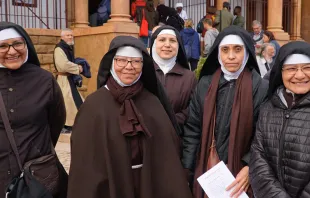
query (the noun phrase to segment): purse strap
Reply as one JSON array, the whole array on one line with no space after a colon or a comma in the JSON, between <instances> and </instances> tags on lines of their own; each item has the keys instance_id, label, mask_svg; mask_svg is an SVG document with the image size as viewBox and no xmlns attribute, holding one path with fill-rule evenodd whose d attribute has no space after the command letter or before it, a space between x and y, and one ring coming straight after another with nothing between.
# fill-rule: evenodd
<instances>
[{"instance_id":1,"label":"purse strap","mask_svg":"<svg viewBox=\"0 0 310 198\"><path fill-rule=\"evenodd\" d=\"M3 99L1 92L0 93L0 111L1 115L4 125L6 133L8 137L8 139L15 155L17 160L20 171L23 171L23 169L21 161L18 150L15 140L15 139L12 132L11 126L9 122L8 116L6 110Z\"/></svg>"}]
</instances>

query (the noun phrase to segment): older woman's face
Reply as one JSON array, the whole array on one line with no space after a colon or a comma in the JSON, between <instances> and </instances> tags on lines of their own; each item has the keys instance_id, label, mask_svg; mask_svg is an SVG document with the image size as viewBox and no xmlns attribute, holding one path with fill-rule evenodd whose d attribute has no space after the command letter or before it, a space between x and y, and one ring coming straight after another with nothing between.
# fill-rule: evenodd
<instances>
[{"instance_id":1,"label":"older woman's face","mask_svg":"<svg viewBox=\"0 0 310 198\"><path fill-rule=\"evenodd\" d=\"M27 46L23 38L12 38L14 39L9 39L1 41L0 42L0 63L4 66L9 69L15 70L20 68L23 64L27 57Z\"/></svg>"},{"instance_id":2,"label":"older woman's face","mask_svg":"<svg viewBox=\"0 0 310 198\"><path fill-rule=\"evenodd\" d=\"M124 84L128 85L132 84L135 80L137 80L140 75L142 71L143 63L142 58L137 58L121 56L116 56L114 59L114 68L116 73L118 77Z\"/></svg>"},{"instance_id":3,"label":"older woman's face","mask_svg":"<svg viewBox=\"0 0 310 198\"><path fill-rule=\"evenodd\" d=\"M220 57L224 66L226 70L233 73L238 71L241 67L243 62L244 56L244 46L240 45L236 45L232 44L233 45L224 45L220 47Z\"/></svg>"},{"instance_id":4,"label":"older woman's face","mask_svg":"<svg viewBox=\"0 0 310 198\"><path fill-rule=\"evenodd\" d=\"M310 90L310 64L306 63L308 64L296 64L284 65L282 69L282 77L284 86L291 91L296 94L305 94L309 92Z\"/></svg>"},{"instance_id":5,"label":"older woman's face","mask_svg":"<svg viewBox=\"0 0 310 198\"><path fill-rule=\"evenodd\" d=\"M176 36L168 34L161 34L163 35L159 35L156 39L156 51L160 58L167 60L177 56L179 45Z\"/></svg>"}]
</instances>

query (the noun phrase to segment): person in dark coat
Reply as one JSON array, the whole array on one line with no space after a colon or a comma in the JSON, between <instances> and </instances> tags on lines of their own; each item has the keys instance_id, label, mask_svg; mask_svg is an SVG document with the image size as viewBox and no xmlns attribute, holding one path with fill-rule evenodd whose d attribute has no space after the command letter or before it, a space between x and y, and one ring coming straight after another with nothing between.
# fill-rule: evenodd
<instances>
[{"instance_id":1,"label":"person in dark coat","mask_svg":"<svg viewBox=\"0 0 310 198\"><path fill-rule=\"evenodd\" d=\"M0 22L0 91L2 95L9 119L12 128L22 164L29 161L52 153L51 148L51 143L55 146L65 122L66 117L63 97L60 89L56 81L51 73L41 68L34 46L29 36L22 27L13 23L5 22ZM1 169L0 174L0 197L5 197L6 189L13 179L21 174L14 154L6 133L2 117L0 115L0 165ZM65 181L62 187L66 186L67 181Z\"/></svg>"},{"instance_id":2,"label":"person in dark coat","mask_svg":"<svg viewBox=\"0 0 310 198\"><path fill-rule=\"evenodd\" d=\"M157 80L153 62L142 42L136 38L128 36L119 36L112 40L109 50L101 61L98 76L98 90L88 97L78 113L71 138L72 142L72 157L69 180L68 198L168 198L191 198L191 194L187 184L178 153L178 138L175 126L177 126L174 116L160 84Z\"/></svg>"},{"instance_id":3,"label":"person in dark coat","mask_svg":"<svg viewBox=\"0 0 310 198\"><path fill-rule=\"evenodd\" d=\"M256 198L274 197L277 198L305 198L310 196L310 152L309 148L310 142L310 129L309 125L310 121L310 44L298 41L289 43L281 47L278 56L272 69L269 84L268 97L268 101L262 106L257 124L255 137L251 149L250 172L250 179L252 188Z\"/></svg>"},{"instance_id":4,"label":"person in dark coat","mask_svg":"<svg viewBox=\"0 0 310 198\"><path fill-rule=\"evenodd\" d=\"M169 8L169 7L165 5L165 0L159 0L159 4L156 9L159 15L159 25L166 25L167 18L170 14L171 10L171 8Z\"/></svg>"},{"instance_id":5,"label":"person in dark coat","mask_svg":"<svg viewBox=\"0 0 310 198\"><path fill-rule=\"evenodd\" d=\"M180 33L183 43L186 53L190 53L188 54L186 54L189 59L190 66L192 71L194 71L197 67L198 62L200 57L200 41L198 33L193 29L193 23L192 19L189 19L185 21L185 27ZM187 48L187 52L186 50Z\"/></svg>"},{"instance_id":6,"label":"person in dark coat","mask_svg":"<svg viewBox=\"0 0 310 198\"><path fill-rule=\"evenodd\" d=\"M195 89L197 81L193 72L191 71L187 61L183 44L182 40L180 35L176 29L170 26L161 26L156 30L152 36L151 43L150 53L155 62L155 68L157 76L159 80L164 87L166 91L168 97L172 105L179 124L182 129L186 121L188 116L188 106L190 102L191 96Z\"/></svg>"},{"instance_id":7,"label":"person in dark coat","mask_svg":"<svg viewBox=\"0 0 310 198\"><path fill-rule=\"evenodd\" d=\"M191 176L194 172L194 181L193 192L195 198L199 198L203 197L203 191L197 182L197 178L207 171L208 159L214 132L215 147L220 160L224 162L232 173L236 178L235 182L231 184L227 190L234 186L233 194L236 198L244 191L248 190L249 184L248 175L250 155L250 146L254 133L260 105L265 101L267 94L268 82L264 80L260 77L259 70L256 60L252 39L247 32L243 28L236 26L232 26L227 28L220 33L215 41L210 54L200 73L200 79L189 107L189 117L184 128L183 147L183 155L182 162L185 169L189 176L189 182L192 183Z\"/></svg>"}]
</instances>

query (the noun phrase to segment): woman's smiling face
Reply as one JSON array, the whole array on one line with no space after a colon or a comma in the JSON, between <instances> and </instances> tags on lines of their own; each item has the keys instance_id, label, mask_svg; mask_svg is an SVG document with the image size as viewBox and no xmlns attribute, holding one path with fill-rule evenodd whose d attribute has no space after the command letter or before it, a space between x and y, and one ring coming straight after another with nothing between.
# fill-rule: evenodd
<instances>
[{"instance_id":1,"label":"woman's smiling face","mask_svg":"<svg viewBox=\"0 0 310 198\"><path fill-rule=\"evenodd\" d=\"M159 57L165 60L167 60L177 56L179 45L176 36L169 34L160 34L156 39L156 51Z\"/></svg>"},{"instance_id":2,"label":"woman's smiling face","mask_svg":"<svg viewBox=\"0 0 310 198\"><path fill-rule=\"evenodd\" d=\"M14 70L18 69L22 66L25 61L27 57L27 46L23 38L19 37L21 38L16 38L8 39L1 41L0 42L0 64L1 64L7 68L10 69Z\"/></svg>"}]
</instances>

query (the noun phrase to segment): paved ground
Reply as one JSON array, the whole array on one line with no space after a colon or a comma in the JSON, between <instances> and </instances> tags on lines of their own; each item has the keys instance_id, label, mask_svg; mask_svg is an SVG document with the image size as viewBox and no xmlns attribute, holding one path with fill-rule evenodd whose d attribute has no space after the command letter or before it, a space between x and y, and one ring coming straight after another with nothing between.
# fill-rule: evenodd
<instances>
[{"instance_id":1,"label":"paved ground","mask_svg":"<svg viewBox=\"0 0 310 198\"><path fill-rule=\"evenodd\" d=\"M62 163L67 172L69 171L70 163L70 144L68 143L62 142L58 142L56 146L56 151L61 163Z\"/></svg>"}]
</instances>

